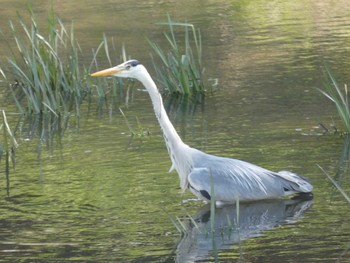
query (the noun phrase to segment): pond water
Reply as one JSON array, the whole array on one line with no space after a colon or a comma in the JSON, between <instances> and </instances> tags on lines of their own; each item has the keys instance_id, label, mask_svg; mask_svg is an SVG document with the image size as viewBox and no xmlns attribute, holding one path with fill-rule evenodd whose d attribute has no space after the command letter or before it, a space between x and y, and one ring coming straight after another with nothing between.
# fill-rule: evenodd
<instances>
[{"instance_id":1,"label":"pond water","mask_svg":"<svg viewBox=\"0 0 350 263\"><path fill-rule=\"evenodd\" d=\"M340 83L349 83L350 4L347 0L333 1L201 1L124 1L52 1L53 8L65 22L75 21L75 32L85 55L83 63L89 64L92 58L91 50L96 48L102 40L102 33L114 38L118 49L124 44L131 57L141 60L153 73L146 37L163 42L162 29L154 23L165 21L168 12L174 21L187 21L195 24L202 31L206 77L219 79L217 91L195 104L180 104L172 98L166 98L165 103L172 121L183 140L191 146L213 154L246 160L272 170L290 170L308 177L314 185L314 199L309 201L279 200L242 204L217 210L213 226L208 206L197 200L188 192L180 193L177 173L168 173L170 162L149 98L140 85L131 88L128 105L122 95L117 99L136 135L131 138L128 126L116 107L99 110L97 106L84 103L80 120L72 116L65 134L48 141L40 141L37 135L32 137L27 124L15 133L20 145L16 152L16 169L11 169L9 190L4 179L0 180L0 262L213 262L216 258L221 262L350 262L350 206L339 192L334 188L318 165L331 175L335 176L346 192L350 194L349 153L349 138L331 134L322 135L323 129L317 127L321 122L332 131L331 124L342 129L333 105L316 90L322 87L323 67L326 63ZM26 13L26 1L1 1L1 29L5 35L9 34L8 20L15 20L17 11ZM51 4L47 1L34 1L32 7L43 27ZM18 117L12 103L2 95L1 107L9 113L10 125L16 128ZM5 43L0 41L0 64L6 63L7 50ZM109 66L105 57L100 57L101 66ZM186 229L186 234L180 235L175 226ZM215 233L212 237L210 227L215 227ZM3 175L3 160L0 167Z\"/></svg>"}]
</instances>

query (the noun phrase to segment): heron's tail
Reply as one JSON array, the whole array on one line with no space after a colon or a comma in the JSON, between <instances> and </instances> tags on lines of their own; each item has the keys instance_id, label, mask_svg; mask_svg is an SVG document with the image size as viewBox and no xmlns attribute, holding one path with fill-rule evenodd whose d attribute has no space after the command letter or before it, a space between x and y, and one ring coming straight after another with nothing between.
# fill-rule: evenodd
<instances>
[{"instance_id":1,"label":"heron's tail","mask_svg":"<svg viewBox=\"0 0 350 263\"><path fill-rule=\"evenodd\" d=\"M285 186L287 191L292 191L304 193L309 193L312 191L313 187L309 179L308 179L304 177L288 171L279 171L277 174L282 178L286 180L287 180L286 186Z\"/></svg>"}]
</instances>

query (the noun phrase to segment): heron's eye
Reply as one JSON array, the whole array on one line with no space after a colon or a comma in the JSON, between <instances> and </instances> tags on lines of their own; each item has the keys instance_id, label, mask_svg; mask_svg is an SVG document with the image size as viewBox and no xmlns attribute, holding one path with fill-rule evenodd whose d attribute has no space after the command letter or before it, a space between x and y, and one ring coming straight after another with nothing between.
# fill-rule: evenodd
<instances>
[{"instance_id":1,"label":"heron's eye","mask_svg":"<svg viewBox=\"0 0 350 263\"><path fill-rule=\"evenodd\" d=\"M128 70L130 70L131 66L132 65L127 65L125 69Z\"/></svg>"}]
</instances>

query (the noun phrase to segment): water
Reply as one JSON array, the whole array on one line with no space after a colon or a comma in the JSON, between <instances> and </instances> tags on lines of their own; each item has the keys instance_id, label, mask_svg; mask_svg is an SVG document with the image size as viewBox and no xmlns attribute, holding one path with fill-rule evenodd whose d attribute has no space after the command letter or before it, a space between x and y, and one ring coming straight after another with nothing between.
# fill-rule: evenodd
<instances>
[{"instance_id":1,"label":"water","mask_svg":"<svg viewBox=\"0 0 350 263\"><path fill-rule=\"evenodd\" d=\"M16 156L16 169L11 171L10 189L7 194L4 179L1 184L0 201L0 262L169 262L214 261L213 239L218 249L218 258L223 262L350 262L350 246L349 205L330 183L317 164L339 180L346 191L350 194L349 177L347 166L349 143L344 137L330 135L320 136L322 129L316 127L320 121L329 128L332 122L341 129L335 109L315 88L322 88L322 67L326 62L340 83L349 83L348 72L350 25L348 15L350 8L348 1L323 1L319 3L307 1L219 1L139 1L137 5L129 1L106 2L80 1L60 1L52 4L64 22L75 21L76 34L85 55L84 63L89 64L92 58L91 49L97 47L104 31L108 37L114 36L118 50L125 43L128 54L142 61L150 70L149 49L145 37L162 40L161 32L155 23L166 19L166 12L170 13L174 21L190 21L202 30L207 77L219 78L219 91L205 97L204 102L193 106L179 106L175 101L165 100L171 119L184 141L190 145L210 153L242 159L273 170L288 169L304 175L311 179L315 187L313 200L308 202L282 201L241 204L239 217L234 206L216 212L215 237L211 238L207 207L188 193L180 194L177 175L166 173L170 167L169 158L147 94L138 85L133 88L127 108L121 97L120 103L134 131L146 135L130 137L129 130L117 107L98 111L95 106L82 105L82 119L71 118L69 127L60 140L57 135L53 141L39 142L37 138L31 139L26 129L16 132L20 144ZM1 30L8 35L7 20L15 20L15 11L25 12L24 4L0 1L3 7L0 12L2 19ZM47 1L37 1L32 6L43 26L50 5ZM180 219L188 234L181 237L172 221ZM7 53L4 43L0 42L0 58L3 62ZM11 127L16 127L17 116L9 115ZM15 111L10 105L2 104L9 114ZM187 219L188 214L194 219L200 231ZM109 66L106 59L101 55L101 65Z\"/></svg>"}]
</instances>

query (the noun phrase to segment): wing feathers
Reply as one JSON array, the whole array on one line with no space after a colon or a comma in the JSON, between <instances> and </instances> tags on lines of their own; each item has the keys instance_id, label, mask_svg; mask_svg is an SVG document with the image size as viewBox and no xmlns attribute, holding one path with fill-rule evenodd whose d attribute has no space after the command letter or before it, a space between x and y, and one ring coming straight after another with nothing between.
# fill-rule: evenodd
<instances>
[{"instance_id":1,"label":"wing feathers","mask_svg":"<svg viewBox=\"0 0 350 263\"><path fill-rule=\"evenodd\" d=\"M211 193L211 187L210 182L213 181L215 200L227 202L235 202L238 198L241 200L256 200L270 198L275 198L300 192L307 193L312 191L312 185L302 177L287 171L273 172L252 164L243 161L209 155L200 157L200 162L195 162L194 167L188 177L188 181L191 187L192 192L202 199L207 197L200 193Z\"/></svg>"}]
</instances>

